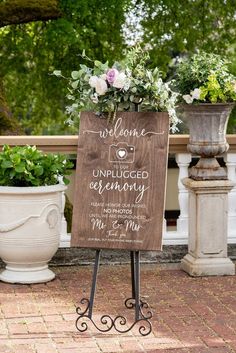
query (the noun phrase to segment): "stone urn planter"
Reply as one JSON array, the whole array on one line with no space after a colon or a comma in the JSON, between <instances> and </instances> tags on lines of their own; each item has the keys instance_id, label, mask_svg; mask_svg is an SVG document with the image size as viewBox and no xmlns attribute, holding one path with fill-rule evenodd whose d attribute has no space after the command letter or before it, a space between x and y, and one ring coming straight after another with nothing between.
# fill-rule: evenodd
<instances>
[{"instance_id":1,"label":"stone urn planter","mask_svg":"<svg viewBox=\"0 0 236 353\"><path fill-rule=\"evenodd\" d=\"M226 140L226 130L229 116L234 105L234 103L202 103L198 104L191 104L183 106L184 113L189 129L189 143L187 147L188 151L195 155L201 156L195 167L190 168L190 177L195 180L218 180L227 179L227 174L224 168L220 166L216 158L219 155L227 151L229 146Z\"/></svg>"},{"instance_id":2,"label":"stone urn planter","mask_svg":"<svg viewBox=\"0 0 236 353\"><path fill-rule=\"evenodd\" d=\"M57 250L59 245L62 208L62 193L67 187L61 183L56 185L33 187L16 187L0 186L0 256L6 264L6 268L0 273L0 280L11 283L37 283L50 281L56 276L48 267L48 263Z\"/></svg>"}]
</instances>

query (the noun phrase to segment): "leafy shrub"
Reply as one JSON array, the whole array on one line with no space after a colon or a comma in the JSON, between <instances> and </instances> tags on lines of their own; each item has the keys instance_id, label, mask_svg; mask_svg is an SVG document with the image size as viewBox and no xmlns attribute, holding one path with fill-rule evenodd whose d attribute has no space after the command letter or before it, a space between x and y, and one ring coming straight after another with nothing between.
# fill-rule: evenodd
<instances>
[{"instance_id":1,"label":"leafy shrub","mask_svg":"<svg viewBox=\"0 0 236 353\"><path fill-rule=\"evenodd\" d=\"M202 52L197 53L190 57L185 59L179 63L176 73L176 82L177 88L183 100L184 101L189 104L197 102L216 103L222 102L223 103L236 101L236 77L229 72L229 63L219 55L211 53L207 53L202 51Z\"/></svg>"},{"instance_id":2,"label":"leafy shrub","mask_svg":"<svg viewBox=\"0 0 236 353\"><path fill-rule=\"evenodd\" d=\"M64 155L58 154L46 154L39 150L34 146L16 146L12 148L5 144L1 153L0 151L0 186L42 186L59 184L59 177L62 177L65 184L69 184L69 180L65 176L71 173L70 169L74 164L68 161Z\"/></svg>"}]
</instances>

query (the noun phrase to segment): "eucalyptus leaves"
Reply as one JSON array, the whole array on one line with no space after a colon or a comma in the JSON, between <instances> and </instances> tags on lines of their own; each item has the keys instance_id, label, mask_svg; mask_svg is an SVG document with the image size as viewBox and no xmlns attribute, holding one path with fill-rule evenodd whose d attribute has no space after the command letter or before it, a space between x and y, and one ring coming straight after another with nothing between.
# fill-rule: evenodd
<instances>
[{"instance_id":1,"label":"eucalyptus leaves","mask_svg":"<svg viewBox=\"0 0 236 353\"><path fill-rule=\"evenodd\" d=\"M68 93L67 97L72 103L67 108L67 113L69 113L72 120L80 111L93 111L99 114L108 113L109 119L114 119L117 111L130 111L134 110L147 111L168 111L171 123L171 129L176 131L176 125L178 121L175 110L175 106L178 94L172 91L170 87L170 83L163 82L159 68L151 69L147 68L149 57L148 53L142 50L140 46L136 46L128 51L125 59L121 62L115 62L110 66L108 62L102 63L96 60L92 62L83 52L82 57L91 63L91 68L80 63L78 71L72 71L71 76L68 80ZM61 71L55 69L54 75L62 77Z\"/></svg>"},{"instance_id":2,"label":"eucalyptus leaves","mask_svg":"<svg viewBox=\"0 0 236 353\"><path fill-rule=\"evenodd\" d=\"M236 77L229 72L229 63L218 55L210 53L200 52L186 59L179 63L177 70L177 77L176 81L177 85L177 89L181 95L182 99L189 104L200 102L203 103L223 103L236 101Z\"/></svg>"}]
</instances>

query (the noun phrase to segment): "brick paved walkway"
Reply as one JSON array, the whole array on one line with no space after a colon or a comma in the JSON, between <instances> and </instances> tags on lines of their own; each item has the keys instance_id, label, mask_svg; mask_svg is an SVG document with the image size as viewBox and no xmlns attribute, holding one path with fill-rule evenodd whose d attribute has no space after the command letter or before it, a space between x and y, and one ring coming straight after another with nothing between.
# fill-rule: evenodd
<instances>
[{"instance_id":1,"label":"brick paved walkway","mask_svg":"<svg viewBox=\"0 0 236 353\"><path fill-rule=\"evenodd\" d=\"M92 267L66 267L56 268L57 278L53 281L46 284L26 285L10 285L0 282L0 353L108 353L117 352L135 353L140 352L155 353L217 353L236 352L236 276L228 277L192 278L180 271L175 269L161 268L156 265L142 265L141 276L142 281L141 293L148 295L147 300L152 306L154 316L152 320L153 332L147 337L139 336L136 328L127 334L119 335L114 331L108 334L102 334L95 331L93 327L83 334L78 333L75 328L75 307L83 296L89 295ZM124 314L123 301L129 295L130 283L129 266L100 266L96 305L94 311L95 317L102 313Z\"/></svg>"}]
</instances>

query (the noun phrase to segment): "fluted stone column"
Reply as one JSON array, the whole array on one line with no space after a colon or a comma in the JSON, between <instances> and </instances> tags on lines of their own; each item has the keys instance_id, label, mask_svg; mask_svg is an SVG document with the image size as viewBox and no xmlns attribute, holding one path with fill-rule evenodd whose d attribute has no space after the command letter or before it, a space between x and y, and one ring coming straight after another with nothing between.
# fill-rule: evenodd
<instances>
[{"instance_id":1,"label":"fluted stone column","mask_svg":"<svg viewBox=\"0 0 236 353\"><path fill-rule=\"evenodd\" d=\"M188 253L181 262L181 268L192 276L228 275L235 275L235 265L227 256L228 200L228 193L235 185L232 181L224 180L196 181L186 177L182 182L189 191L189 234Z\"/></svg>"}]
</instances>

